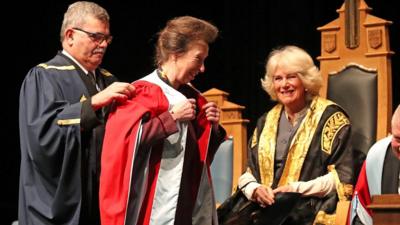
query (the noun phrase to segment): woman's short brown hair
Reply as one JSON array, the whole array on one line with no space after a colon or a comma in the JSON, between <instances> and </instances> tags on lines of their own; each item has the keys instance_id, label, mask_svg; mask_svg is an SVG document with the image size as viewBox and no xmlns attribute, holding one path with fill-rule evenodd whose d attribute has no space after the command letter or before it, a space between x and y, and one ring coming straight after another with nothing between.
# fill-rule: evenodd
<instances>
[{"instance_id":1,"label":"woman's short brown hair","mask_svg":"<svg viewBox=\"0 0 400 225\"><path fill-rule=\"evenodd\" d=\"M204 20L189 16L182 16L169 20L166 25L158 34L158 39L156 45L155 63L157 67L163 63L168 60L169 55L176 53L182 53L187 51L188 45L194 41L201 40L205 41L208 44L214 42L219 32L217 27L208 22Z\"/></svg>"}]
</instances>

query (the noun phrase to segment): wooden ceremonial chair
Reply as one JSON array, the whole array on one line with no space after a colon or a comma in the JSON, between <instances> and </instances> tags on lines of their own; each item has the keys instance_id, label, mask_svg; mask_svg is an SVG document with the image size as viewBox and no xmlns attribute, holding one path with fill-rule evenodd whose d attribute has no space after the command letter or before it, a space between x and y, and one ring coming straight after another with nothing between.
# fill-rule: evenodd
<instances>
[{"instance_id":1,"label":"wooden ceremonial chair","mask_svg":"<svg viewBox=\"0 0 400 225\"><path fill-rule=\"evenodd\" d=\"M228 93L214 88L203 93L207 100L210 101L215 102L221 110L220 124L222 125L227 132L227 136L229 137L219 148L212 164L212 174L217 204L221 204L226 198L230 196L237 185L238 179L242 174L246 168L247 158L247 126L248 120L242 118L241 111L246 107L238 105L227 100Z\"/></svg>"},{"instance_id":2,"label":"wooden ceremonial chair","mask_svg":"<svg viewBox=\"0 0 400 225\"><path fill-rule=\"evenodd\" d=\"M363 0L345 0L344 4L337 11L340 17L325 25L318 28L321 33L321 54L318 58L324 83L320 95L334 101L345 109L350 118L352 129L352 145L355 153L358 158L357 163L361 164L373 143L382 138L387 136L389 132L392 109L391 59L392 52L389 45L389 35L388 27L392 22L368 14L371 10ZM336 224L345 224L348 209L337 207ZM345 206L345 197L339 195L340 203Z\"/></svg>"}]
</instances>

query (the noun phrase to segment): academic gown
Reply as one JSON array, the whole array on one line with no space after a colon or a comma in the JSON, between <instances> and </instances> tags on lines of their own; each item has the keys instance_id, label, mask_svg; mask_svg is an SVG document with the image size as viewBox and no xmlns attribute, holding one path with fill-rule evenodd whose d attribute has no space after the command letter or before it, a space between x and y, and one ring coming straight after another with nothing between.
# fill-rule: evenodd
<instances>
[{"instance_id":1,"label":"academic gown","mask_svg":"<svg viewBox=\"0 0 400 225\"><path fill-rule=\"evenodd\" d=\"M90 97L97 93L96 87L82 70L69 58L60 52L52 59L31 69L22 83L20 94L19 123L20 129L21 161L19 195L19 223L26 225L55 224L99 224L98 195L98 187L100 168L100 154L102 141L104 133L104 119L107 115L107 110L92 111ZM97 71L100 88L104 88L117 79L104 69L98 69Z\"/></svg>"},{"instance_id":2,"label":"academic gown","mask_svg":"<svg viewBox=\"0 0 400 225\"><path fill-rule=\"evenodd\" d=\"M344 197L351 198L353 179L353 155L350 144L350 124L347 115L342 108L330 101L317 96L312 100L305 116L291 140L287 145L283 165L283 169L279 171L274 171L276 140L278 129L279 119L282 114L283 105L279 104L259 118L248 148L248 170L256 179L258 183L274 188L288 184L296 181L308 181L324 175L330 171L338 175L337 185L345 187L348 191ZM327 196L322 198L314 197L302 197L296 207L292 210L284 224L313 224L318 214L318 224L327 224L334 219L335 211L338 198L337 193L332 193Z\"/></svg>"},{"instance_id":3,"label":"academic gown","mask_svg":"<svg viewBox=\"0 0 400 225\"><path fill-rule=\"evenodd\" d=\"M398 194L400 165L400 162L394 154L390 146L392 136L390 136L380 140L372 146L368 153L366 160L364 162L358 178L350 208L348 219L348 224L360 224L371 225L373 224L372 215L372 211L366 207L371 203L371 195L390 194Z\"/></svg>"},{"instance_id":4,"label":"academic gown","mask_svg":"<svg viewBox=\"0 0 400 225\"><path fill-rule=\"evenodd\" d=\"M103 151L100 196L101 213L103 225L128 225L166 224L183 225L194 224L199 225L216 224L216 215L209 167L214 156L216 149L225 137L225 132L221 127L217 130L213 130L210 123L206 119L204 109L199 112L195 120L183 123L174 121L167 110L174 104L186 98L195 98L199 111L206 101L200 94L188 85L181 87L179 92L166 84L154 72L141 80L133 83L136 87L137 93L133 99L118 107L116 111L111 114L107 126ZM149 94L141 90L146 89ZM176 152L176 146L180 146Z\"/></svg>"}]
</instances>

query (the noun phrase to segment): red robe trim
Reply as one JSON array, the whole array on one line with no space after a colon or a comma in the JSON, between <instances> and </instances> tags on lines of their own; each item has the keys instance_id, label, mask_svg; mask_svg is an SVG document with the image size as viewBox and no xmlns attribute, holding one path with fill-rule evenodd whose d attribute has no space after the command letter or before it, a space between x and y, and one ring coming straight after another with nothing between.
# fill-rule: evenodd
<instances>
[{"instance_id":1,"label":"red robe trim","mask_svg":"<svg viewBox=\"0 0 400 225\"><path fill-rule=\"evenodd\" d=\"M153 148L149 169L150 169L148 182L150 187L146 195L140 215L140 218L138 224L146 225L150 224L151 215L153 204L154 197L160 165L161 159L162 150L162 146L159 146L155 152ZM197 142L200 155L200 158L202 167L197 169L199 174L202 174L203 167L206 166L209 183L211 184L211 175L210 171L211 159L209 159L213 157L208 157L208 150L211 132L211 123L207 120L205 110L200 110L196 118L197 125L196 130L196 134L198 138ZM195 93L195 96L190 96L196 98L196 108L201 109L208 102L198 91L193 89L189 86L185 86L186 90L190 89L191 94ZM195 200L199 189L199 185L194 185L192 195ZM194 177L194 183L199 183L202 177Z\"/></svg>"},{"instance_id":2,"label":"red robe trim","mask_svg":"<svg viewBox=\"0 0 400 225\"><path fill-rule=\"evenodd\" d=\"M349 207L348 225L352 224L354 219L356 215L366 218L366 221L372 220L372 214L371 210L366 207L371 203L371 200L368 186L368 182L366 172L366 163L364 162L358 178L357 185L356 185L353 197L350 208Z\"/></svg>"},{"instance_id":3,"label":"red robe trim","mask_svg":"<svg viewBox=\"0 0 400 225\"><path fill-rule=\"evenodd\" d=\"M149 222L161 159L162 145L155 145L148 149L140 148L140 133L142 117L148 112L152 118L168 110L168 101L161 90L158 86L145 81L137 81L133 83L136 89L136 96L122 105L118 106L114 112L110 114L106 127L102 156L102 170L100 180L100 209L102 224L107 225L140 224L148 224ZM211 185L210 166L212 156L208 156L208 151L211 132L211 124L206 118L204 110L201 110L196 118L195 127L200 158L201 168L196 168L200 171L203 171L205 165L207 172L207 179ZM148 174L141 171L144 167L136 166L146 158L135 158L141 151L146 151L151 152L145 168L149 169ZM207 103L206 99L197 92L197 108L202 109L203 105ZM200 187L195 185L192 189L195 200ZM197 183L203 178L199 177L199 181L194 183ZM139 168L136 172L134 168ZM144 178L139 177L144 174ZM139 190L142 186L143 190Z\"/></svg>"},{"instance_id":4,"label":"red robe trim","mask_svg":"<svg viewBox=\"0 0 400 225\"><path fill-rule=\"evenodd\" d=\"M118 106L114 112L110 113L106 129L103 145L101 167L102 169L100 179L100 211L102 224L109 225L124 225L130 189L132 177L132 166L135 159L134 156L139 143L138 131L141 124L142 118L146 113L150 113L151 118L169 109L168 108L168 101L159 87L148 82L144 81L138 81L132 84L136 87L136 96L130 100L123 104Z\"/></svg>"},{"instance_id":5,"label":"red robe trim","mask_svg":"<svg viewBox=\"0 0 400 225\"><path fill-rule=\"evenodd\" d=\"M381 193L382 178L383 168L385 157L386 151L391 141L391 136L389 136L376 142L369 150L366 160L364 162L356 185L348 215L348 224L352 224L356 216L358 216L361 222L366 225L373 225L372 215L372 211L366 207L371 203L371 195L380 195Z\"/></svg>"}]
</instances>

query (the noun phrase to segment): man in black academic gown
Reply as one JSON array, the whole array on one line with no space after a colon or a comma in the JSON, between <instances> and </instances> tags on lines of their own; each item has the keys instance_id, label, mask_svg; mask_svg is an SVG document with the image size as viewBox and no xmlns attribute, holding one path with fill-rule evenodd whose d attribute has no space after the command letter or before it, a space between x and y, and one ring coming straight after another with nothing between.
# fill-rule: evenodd
<instances>
[{"instance_id":1,"label":"man in black academic gown","mask_svg":"<svg viewBox=\"0 0 400 225\"><path fill-rule=\"evenodd\" d=\"M98 193L100 166L100 158L104 133L104 126L111 103L115 101L120 102L125 101L133 95L135 90L131 84L118 82L112 74L103 69L98 68L101 63L105 52L112 39L109 28L109 16L105 9L94 3L88 2L77 2L70 5L64 17L60 35L63 49L51 60L36 66L30 70L21 86L19 116L21 152L20 186L19 197L19 223L24 225L57 224L76 224L93 225L100 224L98 200Z\"/></svg>"}]
</instances>

